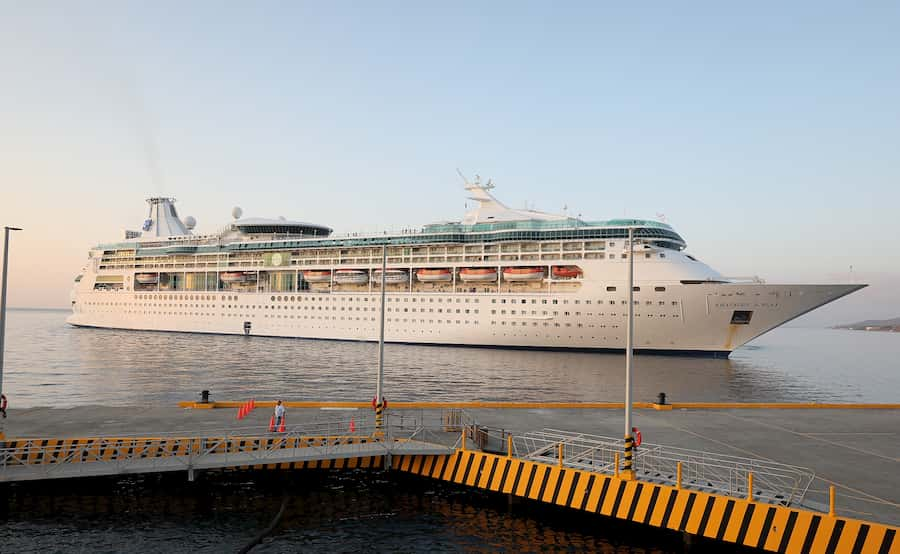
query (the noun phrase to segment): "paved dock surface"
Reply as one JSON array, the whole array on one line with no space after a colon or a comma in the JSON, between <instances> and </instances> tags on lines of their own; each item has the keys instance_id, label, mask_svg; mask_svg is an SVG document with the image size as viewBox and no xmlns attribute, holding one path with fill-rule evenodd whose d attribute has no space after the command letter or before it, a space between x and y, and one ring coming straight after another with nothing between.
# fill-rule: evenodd
<instances>
[{"instance_id":1,"label":"paved dock surface","mask_svg":"<svg viewBox=\"0 0 900 554\"><path fill-rule=\"evenodd\" d=\"M633 422L640 428L645 442L766 460L809 468L817 475L806 498L827 507L828 484L837 486L837 514L896 525L900 524L900 410L760 410L677 410L669 411L637 410ZM269 409L257 409L240 422L235 420L235 409L193 410L174 407L144 407L122 408L88 406L68 409L33 408L10 411L4 430L9 438L112 436L212 432L238 428L265 430L271 413ZM516 432L552 428L615 437L622 436L623 414L616 410L517 409L507 410L492 409L468 411L480 424ZM288 411L288 425L302 425L348 417L371 418L370 410L337 410L296 409Z\"/></svg>"}]
</instances>

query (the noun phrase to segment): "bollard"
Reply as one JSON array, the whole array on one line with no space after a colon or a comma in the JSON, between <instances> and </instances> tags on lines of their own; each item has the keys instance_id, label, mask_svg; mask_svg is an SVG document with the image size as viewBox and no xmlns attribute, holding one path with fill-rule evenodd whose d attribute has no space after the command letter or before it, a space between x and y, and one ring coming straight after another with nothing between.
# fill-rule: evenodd
<instances>
[{"instance_id":1,"label":"bollard","mask_svg":"<svg viewBox=\"0 0 900 554\"><path fill-rule=\"evenodd\" d=\"M619 468L620 462L619 453L615 451L614 456L614 475L615 477L619 477Z\"/></svg>"},{"instance_id":2,"label":"bollard","mask_svg":"<svg viewBox=\"0 0 900 554\"><path fill-rule=\"evenodd\" d=\"M507 457L511 458L513 454L513 438L511 434L507 436L507 444L508 450Z\"/></svg>"},{"instance_id":3,"label":"bollard","mask_svg":"<svg viewBox=\"0 0 900 554\"><path fill-rule=\"evenodd\" d=\"M656 402L660 405L665 405L666 403L666 393L661 391L658 395L658 402Z\"/></svg>"},{"instance_id":4,"label":"bollard","mask_svg":"<svg viewBox=\"0 0 900 554\"><path fill-rule=\"evenodd\" d=\"M748 491L747 494L747 500L752 502L753 498L753 473L748 471L747 480L747 487Z\"/></svg>"},{"instance_id":5,"label":"bollard","mask_svg":"<svg viewBox=\"0 0 900 554\"><path fill-rule=\"evenodd\" d=\"M680 490L682 487L682 462L678 461L676 467L676 489Z\"/></svg>"},{"instance_id":6,"label":"bollard","mask_svg":"<svg viewBox=\"0 0 900 554\"><path fill-rule=\"evenodd\" d=\"M832 484L829 487L829 516L834 517L835 515L835 488Z\"/></svg>"},{"instance_id":7,"label":"bollard","mask_svg":"<svg viewBox=\"0 0 900 554\"><path fill-rule=\"evenodd\" d=\"M558 447L558 465L559 467L563 467L564 452L564 443L561 442Z\"/></svg>"}]
</instances>

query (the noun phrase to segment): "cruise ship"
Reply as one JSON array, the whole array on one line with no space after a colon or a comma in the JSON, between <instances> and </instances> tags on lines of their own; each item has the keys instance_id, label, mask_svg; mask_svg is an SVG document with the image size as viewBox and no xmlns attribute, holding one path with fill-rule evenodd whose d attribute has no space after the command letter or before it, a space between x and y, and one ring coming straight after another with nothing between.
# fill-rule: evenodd
<instances>
[{"instance_id":1,"label":"cruise ship","mask_svg":"<svg viewBox=\"0 0 900 554\"><path fill-rule=\"evenodd\" d=\"M628 255L633 256L634 347L638 352L728 356L731 351L786 322L866 286L855 284L791 285L725 277L686 251L686 241L669 225L658 221L634 219L599 221L506 206L493 195L494 184L477 179L464 187L474 205L460 221L442 222L398 233L334 235L328 226L283 219L243 218L239 207L232 212L233 220L216 234L194 234L195 218L179 218L173 198L149 198L149 214L140 231L126 231L119 241L95 246L74 284L69 324L86 327L362 341L378 341L381 312L381 285L385 283L385 342L496 347L621 351L626 345ZM628 247L629 228L633 230L634 244ZM381 270L383 254L387 263L384 277Z\"/></svg>"}]
</instances>

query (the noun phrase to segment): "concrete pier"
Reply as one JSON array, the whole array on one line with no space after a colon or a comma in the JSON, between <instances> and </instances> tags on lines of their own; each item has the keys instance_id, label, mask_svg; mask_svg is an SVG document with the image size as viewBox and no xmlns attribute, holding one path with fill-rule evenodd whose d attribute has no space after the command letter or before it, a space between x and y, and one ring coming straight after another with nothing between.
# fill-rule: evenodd
<instances>
[{"instance_id":1,"label":"concrete pier","mask_svg":"<svg viewBox=\"0 0 900 554\"><path fill-rule=\"evenodd\" d=\"M828 511L828 486L836 486L836 513L843 516L896 525L900 520L900 411L865 409L843 410L821 409L797 410L761 409L745 410L729 409L711 410L678 409L670 411L638 410L633 422L641 431L645 442L765 460L809 468L817 475L806 498ZM7 438L114 436L206 431L210 432L238 428L266 428L271 412L268 408L257 409L241 421L236 421L234 409L195 410L172 407L143 407L117 408L89 406L69 409L40 408L11 410L5 423ZM474 409L466 412L482 425L517 432L551 428L615 437L621 434L622 412L608 409ZM299 425L358 415L360 419L371 417L371 410L290 409L287 416L289 424ZM390 410L399 417L405 410Z\"/></svg>"}]
</instances>

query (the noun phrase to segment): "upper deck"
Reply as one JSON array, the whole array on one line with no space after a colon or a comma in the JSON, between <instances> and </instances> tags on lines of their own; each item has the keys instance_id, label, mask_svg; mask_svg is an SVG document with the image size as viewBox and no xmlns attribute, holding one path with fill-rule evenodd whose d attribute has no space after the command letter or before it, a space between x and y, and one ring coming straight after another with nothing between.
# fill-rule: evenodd
<instances>
[{"instance_id":1,"label":"upper deck","mask_svg":"<svg viewBox=\"0 0 900 554\"><path fill-rule=\"evenodd\" d=\"M636 238L652 242L658 246L682 250L687 244L669 225L655 221L630 219L590 222L572 218L560 221L521 221L473 224L449 223L427 225L420 230L389 234L368 234L354 233L338 236L301 238L294 235L267 234L235 236L230 241L220 235L198 236L189 235L168 237L158 241L131 241L102 244L97 247L104 250L134 249L146 255L210 253L255 250L374 246L420 245L446 243L478 243L487 242L598 239L621 239L627 237L629 227L633 227Z\"/></svg>"}]
</instances>

